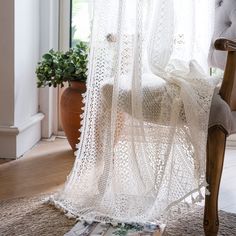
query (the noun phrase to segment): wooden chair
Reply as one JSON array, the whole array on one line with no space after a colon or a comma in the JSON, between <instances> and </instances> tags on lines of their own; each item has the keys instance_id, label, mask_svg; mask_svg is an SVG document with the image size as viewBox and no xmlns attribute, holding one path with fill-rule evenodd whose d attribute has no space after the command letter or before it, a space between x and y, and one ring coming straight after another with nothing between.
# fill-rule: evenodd
<instances>
[{"instance_id":1,"label":"wooden chair","mask_svg":"<svg viewBox=\"0 0 236 236\"><path fill-rule=\"evenodd\" d=\"M209 184L208 190L209 190L211 194L206 196L205 201L204 224L205 236L213 236L217 234L219 228L218 207L218 196L221 177L223 166L226 141L227 136L236 131L232 128L232 124L234 125L236 121L236 113L232 112L236 110L236 42L230 40L224 39L219 39L215 41L215 49L228 52L228 56L224 74L223 82L219 91L220 98L226 102L218 101L214 112L211 111L211 123L216 123L209 127L208 131L207 154L207 160L206 173L207 181ZM227 122L231 125L224 125L225 120L214 122L216 116L215 115L216 112L224 112L222 119L228 119ZM225 117L227 112L226 113L228 107L228 117ZM213 99L218 99L216 94ZM218 117L222 116L219 113ZM224 108L221 106L227 106Z\"/></svg>"},{"instance_id":2,"label":"wooden chair","mask_svg":"<svg viewBox=\"0 0 236 236\"><path fill-rule=\"evenodd\" d=\"M226 138L231 134L236 132L236 0L216 0L216 7L215 30L213 39L220 37L225 37L220 39L215 40L214 46L211 50L209 56L209 61L212 66L224 69L224 75L222 84L219 92L216 92L213 98L209 124L207 148L207 152L206 175L209 185L208 189L211 194L206 196L205 200L204 223L205 236L213 236L217 235L219 227L218 208L218 198L221 176L223 167L226 142Z\"/></svg>"}]
</instances>

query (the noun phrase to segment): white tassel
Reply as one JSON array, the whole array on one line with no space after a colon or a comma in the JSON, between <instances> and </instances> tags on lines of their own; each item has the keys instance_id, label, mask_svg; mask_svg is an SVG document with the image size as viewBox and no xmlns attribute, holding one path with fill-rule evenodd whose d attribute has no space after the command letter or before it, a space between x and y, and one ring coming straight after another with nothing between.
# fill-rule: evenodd
<instances>
[{"instance_id":1,"label":"white tassel","mask_svg":"<svg viewBox=\"0 0 236 236\"><path fill-rule=\"evenodd\" d=\"M112 221L111 224L113 227L117 227L118 226L118 222L114 221Z\"/></svg>"},{"instance_id":2,"label":"white tassel","mask_svg":"<svg viewBox=\"0 0 236 236\"><path fill-rule=\"evenodd\" d=\"M72 219L76 217L71 213L69 212L65 214L69 219Z\"/></svg>"},{"instance_id":3,"label":"white tassel","mask_svg":"<svg viewBox=\"0 0 236 236\"><path fill-rule=\"evenodd\" d=\"M90 225L94 222L93 221L89 221L88 220L84 221L87 222L85 223Z\"/></svg>"},{"instance_id":4,"label":"white tassel","mask_svg":"<svg viewBox=\"0 0 236 236\"><path fill-rule=\"evenodd\" d=\"M209 190L206 188L205 191L205 195L210 195L211 194Z\"/></svg>"},{"instance_id":5,"label":"white tassel","mask_svg":"<svg viewBox=\"0 0 236 236\"><path fill-rule=\"evenodd\" d=\"M50 201L50 197L47 197L43 199L42 202L44 204L50 204L51 200Z\"/></svg>"}]
</instances>

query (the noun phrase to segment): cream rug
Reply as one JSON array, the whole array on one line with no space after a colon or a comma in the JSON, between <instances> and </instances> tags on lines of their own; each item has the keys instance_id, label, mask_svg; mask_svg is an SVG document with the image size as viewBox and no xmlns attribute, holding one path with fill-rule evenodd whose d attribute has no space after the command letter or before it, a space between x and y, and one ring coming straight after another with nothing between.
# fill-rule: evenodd
<instances>
[{"instance_id":1,"label":"cream rug","mask_svg":"<svg viewBox=\"0 0 236 236\"><path fill-rule=\"evenodd\" d=\"M43 200L46 196L41 196L26 198L21 198L10 200L0 201L0 236L62 236L73 228L76 222L74 220L66 218L66 216L56 209L50 206L42 204ZM164 235L167 236L184 236L188 235L197 236L203 236L202 225L202 220L203 210L201 207L197 207L193 212L179 216L176 212L176 219L169 222ZM221 222L219 235L230 236L236 235L236 214L227 213L227 212L220 211L220 222Z\"/></svg>"}]
</instances>

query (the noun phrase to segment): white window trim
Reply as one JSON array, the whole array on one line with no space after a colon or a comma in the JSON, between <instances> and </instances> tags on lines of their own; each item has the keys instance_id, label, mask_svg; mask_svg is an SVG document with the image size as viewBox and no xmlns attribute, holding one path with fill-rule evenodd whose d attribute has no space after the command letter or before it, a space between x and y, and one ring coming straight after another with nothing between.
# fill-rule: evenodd
<instances>
[{"instance_id":1,"label":"white window trim","mask_svg":"<svg viewBox=\"0 0 236 236\"><path fill-rule=\"evenodd\" d=\"M45 53L51 49L58 50L59 48L59 11L60 7L59 4L59 0L41 0L40 3L40 47L39 51L40 53L40 57ZM39 88L39 110L46 115L42 122L42 138L50 138L52 134L55 134L55 127L57 116L57 106L55 106L57 99L57 94L56 89L52 88Z\"/></svg>"},{"instance_id":2,"label":"white window trim","mask_svg":"<svg viewBox=\"0 0 236 236\"><path fill-rule=\"evenodd\" d=\"M40 45L40 57L46 52L51 49L65 51L69 49L70 39L70 0L41 0L40 3L41 32ZM40 111L44 113L45 117L42 123L42 138L49 138L53 135L64 135L64 132L59 130L59 88L40 88L39 91L39 107Z\"/></svg>"},{"instance_id":3,"label":"white window trim","mask_svg":"<svg viewBox=\"0 0 236 236\"><path fill-rule=\"evenodd\" d=\"M59 42L58 49L61 51L65 51L69 50L70 46L70 10L71 6L70 4L71 0L59 0L59 20L58 25L59 23L58 40L58 44ZM60 130L59 119L59 104L60 88L56 88L55 90L54 88L53 98L54 96L53 103L54 110L53 113L54 114L53 121L53 134L59 136L63 136L65 135L64 131Z\"/></svg>"},{"instance_id":4,"label":"white window trim","mask_svg":"<svg viewBox=\"0 0 236 236\"><path fill-rule=\"evenodd\" d=\"M63 51L67 51L69 49L70 45L70 8L71 10L70 0L60 0L60 8L59 27L59 49Z\"/></svg>"}]
</instances>

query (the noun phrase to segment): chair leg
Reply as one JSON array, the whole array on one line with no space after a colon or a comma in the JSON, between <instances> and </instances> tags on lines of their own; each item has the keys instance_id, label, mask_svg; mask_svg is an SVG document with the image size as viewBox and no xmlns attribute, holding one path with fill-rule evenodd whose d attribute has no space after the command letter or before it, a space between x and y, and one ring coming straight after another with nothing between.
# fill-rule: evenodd
<instances>
[{"instance_id":1,"label":"chair leg","mask_svg":"<svg viewBox=\"0 0 236 236\"><path fill-rule=\"evenodd\" d=\"M206 175L206 179L209 185L208 188L210 195L206 195L205 200L204 223L204 230L206 236L216 236L218 232L219 227L218 208L218 198L221 176L223 167L226 139L226 135L223 129L219 126L214 126L208 130L207 152Z\"/></svg>"}]
</instances>

